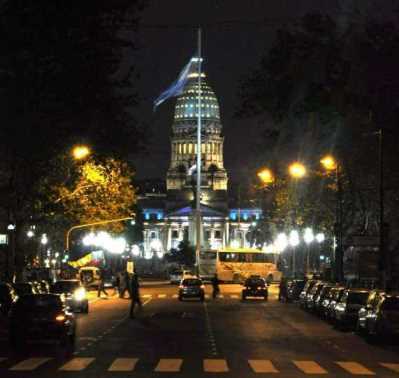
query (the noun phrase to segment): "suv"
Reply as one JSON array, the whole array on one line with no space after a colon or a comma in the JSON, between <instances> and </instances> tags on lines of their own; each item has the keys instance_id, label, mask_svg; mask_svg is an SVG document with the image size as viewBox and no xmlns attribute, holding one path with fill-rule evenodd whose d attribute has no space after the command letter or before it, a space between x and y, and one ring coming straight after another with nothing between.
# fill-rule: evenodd
<instances>
[{"instance_id":1,"label":"suv","mask_svg":"<svg viewBox=\"0 0 399 378\"><path fill-rule=\"evenodd\" d=\"M244 287L242 291L242 300L246 300L248 296L249 297L263 297L265 301L266 300L268 299L268 288L266 283L264 279L260 277L251 277L247 279L246 280L243 285Z\"/></svg>"},{"instance_id":2,"label":"suv","mask_svg":"<svg viewBox=\"0 0 399 378\"><path fill-rule=\"evenodd\" d=\"M181 301L186 298L199 298L200 301L203 302L205 297L205 290L204 292L205 287L203 284L202 280L194 276L191 277L182 279L182 280L179 287L178 299Z\"/></svg>"},{"instance_id":3,"label":"suv","mask_svg":"<svg viewBox=\"0 0 399 378\"><path fill-rule=\"evenodd\" d=\"M369 290L365 289L345 289L340 300L335 307L335 324L337 328L350 327L350 328L354 327L357 323L358 317L358 313L361 307L366 305L369 293Z\"/></svg>"}]
</instances>

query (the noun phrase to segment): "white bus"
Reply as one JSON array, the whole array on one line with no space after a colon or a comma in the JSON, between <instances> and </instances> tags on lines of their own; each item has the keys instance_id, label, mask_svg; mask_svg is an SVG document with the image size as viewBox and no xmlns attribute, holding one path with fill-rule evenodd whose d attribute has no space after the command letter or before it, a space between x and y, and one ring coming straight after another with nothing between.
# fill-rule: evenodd
<instances>
[{"instance_id":1,"label":"white bus","mask_svg":"<svg viewBox=\"0 0 399 378\"><path fill-rule=\"evenodd\" d=\"M200 251L199 268L200 276L206 279L211 278L216 272L220 281L227 282L242 282L251 275L258 275L270 282L280 281L282 274L277 268L277 264L278 254L272 253L267 253L257 249L241 248L226 248L215 251L213 250Z\"/></svg>"}]
</instances>

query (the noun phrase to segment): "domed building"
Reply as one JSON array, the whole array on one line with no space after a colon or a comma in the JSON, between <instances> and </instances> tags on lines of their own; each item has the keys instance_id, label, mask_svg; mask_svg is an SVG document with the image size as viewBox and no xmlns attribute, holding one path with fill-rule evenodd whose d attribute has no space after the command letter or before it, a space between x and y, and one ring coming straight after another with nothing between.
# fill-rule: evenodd
<instances>
[{"instance_id":1,"label":"domed building","mask_svg":"<svg viewBox=\"0 0 399 378\"><path fill-rule=\"evenodd\" d=\"M164 196L160 195L155 196L150 193L141 198L140 202L144 216L144 250L148 257L155 254L161 255L172 248L176 248L180 241L187 239L195 246L195 217L196 171L198 103L198 96L201 95L202 142L201 149L201 202L202 228L201 239L203 249L211 249L229 246L234 239L235 245L242 247L249 247L246 235L251 224L259 218L262 212L258 209L228 209L227 194L228 176L224 167L223 152L224 137L222 131L219 102L213 90L207 82L206 73L201 73L201 92L198 86L198 69L196 61L193 60L187 82L181 94L177 97L171 136L171 158L166 177L166 192Z\"/></svg>"}]
</instances>

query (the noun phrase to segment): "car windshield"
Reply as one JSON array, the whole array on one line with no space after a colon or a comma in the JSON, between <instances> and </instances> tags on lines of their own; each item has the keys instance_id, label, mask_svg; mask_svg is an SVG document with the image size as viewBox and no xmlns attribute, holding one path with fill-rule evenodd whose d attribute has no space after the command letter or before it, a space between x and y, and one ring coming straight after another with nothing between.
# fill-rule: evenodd
<instances>
[{"instance_id":1,"label":"car windshield","mask_svg":"<svg viewBox=\"0 0 399 378\"><path fill-rule=\"evenodd\" d=\"M368 292L350 292L348 295L347 302L352 304L356 304L365 305L367 301L368 296Z\"/></svg>"},{"instance_id":2,"label":"car windshield","mask_svg":"<svg viewBox=\"0 0 399 378\"><path fill-rule=\"evenodd\" d=\"M186 279L183 281L183 285L186 286L200 286L202 285L202 281L199 279Z\"/></svg>"},{"instance_id":3,"label":"car windshield","mask_svg":"<svg viewBox=\"0 0 399 378\"><path fill-rule=\"evenodd\" d=\"M258 278L251 278L253 279L248 279L245 284L247 286L259 286L263 287L265 286L265 282L262 279Z\"/></svg>"},{"instance_id":4,"label":"car windshield","mask_svg":"<svg viewBox=\"0 0 399 378\"><path fill-rule=\"evenodd\" d=\"M391 311L399 311L399 297L390 297L386 298L382 305L382 309L384 310Z\"/></svg>"},{"instance_id":5,"label":"car windshield","mask_svg":"<svg viewBox=\"0 0 399 378\"><path fill-rule=\"evenodd\" d=\"M54 310L62 308L62 302L59 296L51 295L45 295L47 296L39 295L27 295L18 299L17 304L18 308L28 309L28 307L30 311L43 311Z\"/></svg>"},{"instance_id":6,"label":"car windshield","mask_svg":"<svg viewBox=\"0 0 399 378\"><path fill-rule=\"evenodd\" d=\"M57 282L53 285L52 292L57 293L68 293L72 292L78 288L79 286L80 288L80 282L78 281L61 281Z\"/></svg>"}]
</instances>

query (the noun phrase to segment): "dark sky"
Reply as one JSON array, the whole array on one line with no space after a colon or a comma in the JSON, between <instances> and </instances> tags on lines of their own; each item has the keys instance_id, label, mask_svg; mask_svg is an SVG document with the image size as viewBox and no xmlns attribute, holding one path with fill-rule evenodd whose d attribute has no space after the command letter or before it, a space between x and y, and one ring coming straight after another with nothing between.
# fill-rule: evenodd
<instances>
[{"instance_id":1,"label":"dark sky","mask_svg":"<svg viewBox=\"0 0 399 378\"><path fill-rule=\"evenodd\" d=\"M238 102L237 94L239 80L258 64L261 56L271 46L276 28L297 20L307 11L337 12L340 1L334 0L171 0L152 0L142 15L142 28L139 34L138 68L140 75L139 88L142 101L138 111L139 120L146 123L151 134L151 138L147 153L133 160L137 168L137 178L165 178L170 158L169 136L173 119L174 99L170 100L160 106L156 113L152 113L152 101L175 80L178 74L196 50L196 25L203 25L203 45L204 67L208 77L208 82L214 90L219 100L225 141L224 155L225 165L231 180L235 181L252 173L249 169L261 164L253 147L257 142L264 121L235 119L234 115Z\"/></svg>"}]
</instances>

